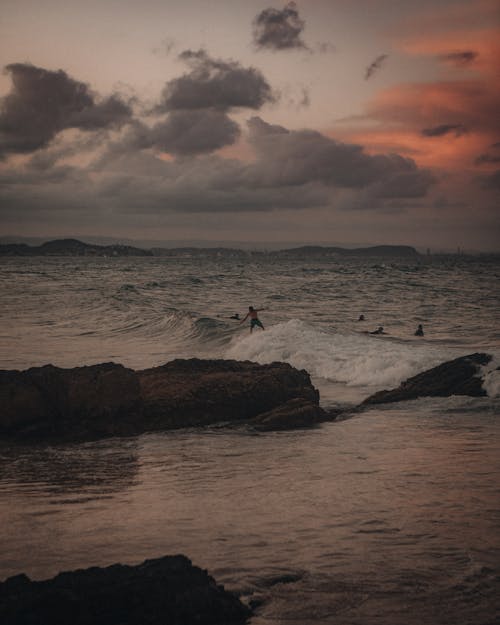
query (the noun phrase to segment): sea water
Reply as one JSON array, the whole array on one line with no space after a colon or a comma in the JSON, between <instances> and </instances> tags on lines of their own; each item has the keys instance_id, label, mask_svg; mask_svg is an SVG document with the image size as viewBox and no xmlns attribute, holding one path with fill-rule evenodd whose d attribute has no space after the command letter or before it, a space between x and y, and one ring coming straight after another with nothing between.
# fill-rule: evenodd
<instances>
[{"instance_id":1,"label":"sea water","mask_svg":"<svg viewBox=\"0 0 500 625\"><path fill-rule=\"evenodd\" d=\"M167 554L183 553L245 599L262 602L250 624L259 625L280 623L323 624L500 623L500 410L498 366L500 351L500 262L485 258L427 258L419 260L323 260L250 256L247 260L222 258L10 258L1 260L0 369L20 369L51 363L64 368L113 360L136 369L157 365L178 357L247 359L263 363L281 360L308 371L320 391L322 405L350 408L370 394L449 359L479 350L495 355L494 363L481 371L489 396L482 398L427 398L370 409L353 417L306 431L258 434L247 429L205 428L80 444L28 446L0 443L0 580L22 571L39 580L63 570L117 562L132 563ZM246 314L249 305L266 309L258 313L266 329L253 331L230 316ZM424 324L425 337L413 336L418 323ZM382 324L387 335L367 334Z\"/></svg>"}]
</instances>

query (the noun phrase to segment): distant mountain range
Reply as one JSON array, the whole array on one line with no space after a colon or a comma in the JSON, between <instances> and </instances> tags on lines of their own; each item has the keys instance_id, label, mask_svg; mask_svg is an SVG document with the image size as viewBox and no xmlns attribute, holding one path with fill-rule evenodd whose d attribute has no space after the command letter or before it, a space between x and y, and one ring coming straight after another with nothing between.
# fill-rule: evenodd
<instances>
[{"instance_id":1,"label":"distant mountain range","mask_svg":"<svg viewBox=\"0 0 500 625\"><path fill-rule=\"evenodd\" d=\"M0 256L80 256L111 257L134 256L203 257L236 257L245 258L249 256L294 257L312 257L316 258L327 257L394 257L416 258L421 255L412 246L394 246L388 245L351 249L338 247L318 246L305 246L266 252L262 251L252 251L234 248L218 247L206 247L153 248L148 250L128 245L100 245L85 243L75 239L60 239L46 242L38 246L32 246L22 243L12 243L0 245Z\"/></svg>"},{"instance_id":2,"label":"distant mountain range","mask_svg":"<svg viewBox=\"0 0 500 625\"><path fill-rule=\"evenodd\" d=\"M416 249L410 246L396 246L388 245L351 249L338 247L320 246L305 246L266 252L223 247L206 247L153 248L148 250L128 245L100 245L85 243L75 239L60 239L46 242L37 246L32 246L22 243L12 243L0 245L0 256L78 256L111 257L136 256L201 257L232 257L245 258L249 256L268 256L282 258L312 258L355 257L416 258L421 256Z\"/></svg>"}]
</instances>

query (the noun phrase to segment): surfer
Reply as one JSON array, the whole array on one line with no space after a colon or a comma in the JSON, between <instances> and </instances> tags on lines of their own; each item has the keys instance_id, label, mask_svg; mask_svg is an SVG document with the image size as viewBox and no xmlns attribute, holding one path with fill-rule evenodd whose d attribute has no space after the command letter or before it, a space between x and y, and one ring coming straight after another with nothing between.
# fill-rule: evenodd
<instances>
[{"instance_id":1,"label":"surfer","mask_svg":"<svg viewBox=\"0 0 500 625\"><path fill-rule=\"evenodd\" d=\"M230 319L239 320L240 320L240 317L238 313L233 314L230 318Z\"/></svg>"},{"instance_id":2,"label":"surfer","mask_svg":"<svg viewBox=\"0 0 500 625\"><path fill-rule=\"evenodd\" d=\"M363 314L361 314L358 319L358 321L365 321L365 318Z\"/></svg>"},{"instance_id":3,"label":"surfer","mask_svg":"<svg viewBox=\"0 0 500 625\"><path fill-rule=\"evenodd\" d=\"M419 324L416 331L415 332L415 336L424 336L423 328L422 324Z\"/></svg>"},{"instance_id":4,"label":"surfer","mask_svg":"<svg viewBox=\"0 0 500 625\"><path fill-rule=\"evenodd\" d=\"M254 327L259 327L263 330L265 329L262 323L259 319L257 313L266 309L262 308L263 309L255 309L251 306L249 306L249 311L245 317L240 321L240 324L244 322L250 316L250 333L252 333Z\"/></svg>"},{"instance_id":5,"label":"surfer","mask_svg":"<svg viewBox=\"0 0 500 625\"><path fill-rule=\"evenodd\" d=\"M387 334L386 331L385 333L382 326L379 326L376 330L369 332L369 334L376 335Z\"/></svg>"}]
</instances>

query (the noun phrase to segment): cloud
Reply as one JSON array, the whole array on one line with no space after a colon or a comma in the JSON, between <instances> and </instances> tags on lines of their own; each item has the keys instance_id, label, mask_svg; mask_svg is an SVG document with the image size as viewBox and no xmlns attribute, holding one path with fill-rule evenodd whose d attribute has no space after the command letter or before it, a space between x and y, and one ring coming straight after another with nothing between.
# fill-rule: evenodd
<instances>
[{"instance_id":1,"label":"cloud","mask_svg":"<svg viewBox=\"0 0 500 625\"><path fill-rule=\"evenodd\" d=\"M448 62L459 67L463 67L469 65L474 62L477 58L479 54L478 52L471 50L466 50L462 51L455 51L439 55L439 58L443 61Z\"/></svg>"},{"instance_id":2,"label":"cloud","mask_svg":"<svg viewBox=\"0 0 500 625\"><path fill-rule=\"evenodd\" d=\"M489 152L479 155L475 160L475 165L488 164L493 164L500 163L500 153L494 154ZM488 146L490 150L498 151L500 148L500 142L496 142Z\"/></svg>"},{"instance_id":3,"label":"cloud","mask_svg":"<svg viewBox=\"0 0 500 625\"><path fill-rule=\"evenodd\" d=\"M316 49L318 53L323 54L333 54L337 52L337 48L336 47L333 43L329 42L320 42L316 44Z\"/></svg>"},{"instance_id":4,"label":"cloud","mask_svg":"<svg viewBox=\"0 0 500 625\"><path fill-rule=\"evenodd\" d=\"M294 49L307 49L307 47L301 38L301 34L305 26L305 22L299 17L296 2L290 2L281 10L270 8L264 10L255 17L253 24L253 38L255 44L258 49L267 49L275 51Z\"/></svg>"},{"instance_id":5,"label":"cloud","mask_svg":"<svg viewBox=\"0 0 500 625\"><path fill-rule=\"evenodd\" d=\"M225 61L213 59L204 50L194 51L186 50L178 56L192 68L190 72L168 82L163 90L160 101L155 110L157 113L188 109L203 109L212 108L222 111L226 111L232 108L245 108L260 109L265 103L274 102L276 96L260 71L255 68L245 68L235 61Z\"/></svg>"},{"instance_id":6,"label":"cloud","mask_svg":"<svg viewBox=\"0 0 500 625\"><path fill-rule=\"evenodd\" d=\"M268 124L258 117L254 117L249 121L250 139L258 155L258 161L251 172L255 184L271 186L298 186L313 182L336 188L362 189L373 185L376 197L423 197L435 180L426 170L419 170L414 161L396 154L384 155L368 155L360 145L342 143L329 138L318 132L310 130L290 131L280 126Z\"/></svg>"},{"instance_id":7,"label":"cloud","mask_svg":"<svg viewBox=\"0 0 500 625\"><path fill-rule=\"evenodd\" d=\"M136 120L122 131L122 140L111 145L109 150L89 166L78 167L58 166L54 147L48 151L44 160L41 155L16 168L0 170L0 184L5 192L0 205L3 222L36 219L67 219L72 223L93 223L101 217L122 224L132 221L163 219L169 214L226 215L256 214L270 212L302 211L307 214L316 209L340 207L344 210L400 211L413 207L412 201L425 197L434 180L428 171L418 168L412 160L395 154L367 155L361 146L339 142L312 130L290 130L282 126L267 123L258 116L248 121L249 140L254 150L254 159L249 161L224 158L218 155L201 153L200 137L205 136L205 150L212 150L216 144L233 139L234 128L224 113L210 109L205 111L174 111L167 118L150 127ZM168 150L183 158L166 159L154 150ZM198 124L202 125L190 136L190 128ZM64 145L58 153L64 157Z\"/></svg>"},{"instance_id":8,"label":"cloud","mask_svg":"<svg viewBox=\"0 0 500 625\"><path fill-rule=\"evenodd\" d=\"M437 120L445 120L444 126L460 126L467 129L469 133L480 131L494 137L500 130L500 119L498 115L498 101L500 86L498 82L470 79L472 80L441 81L398 85L379 92L367 107L368 116L392 125L401 124L414 129L434 128Z\"/></svg>"},{"instance_id":9,"label":"cloud","mask_svg":"<svg viewBox=\"0 0 500 625\"><path fill-rule=\"evenodd\" d=\"M496 171L489 175L484 176L480 178L481 183L483 188L487 189L496 190L500 190L500 170L496 170Z\"/></svg>"},{"instance_id":10,"label":"cloud","mask_svg":"<svg viewBox=\"0 0 500 625\"><path fill-rule=\"evenodd\" d=\"M500 155L495 155L487 153L486 153L479 155L475 160L475 165L500 163Z\"/></svg>"},{"instance_id":11,"label":"cloud","mask_svg":"<svg viewBox=\"0 0 500 625\"><path fill-rule=\"evenodd\" d=\"M375 72L379 71L385 62L388 57L388 54L382 54L377 57L366 69L365 76L365 81L371 78Z\"/></svg>"},{"instance_id":12,"label":"cloud","mask_svg":"<svg viewBox=\"0 0 500 625\"><path fill-rule=\"evenodd\" d=\"M137 147L142 148L152 147L164 152L180 156L200 154L210 152L234 143L240 135L239 125L222 112L210 109L202 110L181 110L170 113L167 119L156 124L151 129L144 127L138 138Z\"/></svg>"},{"instance_id":13,"label":"cloud","mask_svg":"<svg viewBox=\"0 0 500 625\"><path fill-rule=\"evenodd\" d=\"M164 56L168 57L173 51L177 44L176 40L174 38L166 37L161 41L160 45L152 49L152 54L159 56Z\"/></svg>"},{"instance_id":14,"label":"cloud","mask_svg":"<svg viewBox=\"0 0 500 625\"><path fill-rule=\"evenodd\" d=\"M438 137L453 133L457 138L467 132L466 128L460 124L444 124L437 126L423 129L421 132L422 135L428 137Z\"/></svg>"},{"instance_id":15,"label":"cloud","mask_svg":"<svg viewBox=\"0 0 500 625\"><path fill-rule=\"evenodd\" d=\"M51 71L28 64L16 63L6 66L6 71L10 74L12 81L11 91L1 100L0 125L0 156L10 153L29 153L46 146L61 131L68 128L78 128L84 130L95 130L120 126L130 119L132 114L130 106L117 95L98 101L87 85L71 78L63 70Z\"/></svg>"}]
</instances>

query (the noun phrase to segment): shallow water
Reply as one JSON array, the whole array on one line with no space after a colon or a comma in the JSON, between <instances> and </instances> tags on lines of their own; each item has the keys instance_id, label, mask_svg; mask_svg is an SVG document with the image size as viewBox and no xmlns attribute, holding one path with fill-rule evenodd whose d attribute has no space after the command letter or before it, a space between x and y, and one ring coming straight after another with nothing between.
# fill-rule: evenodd
<instances>
[{"instance_id":1,"label":"shallow water","mask_svg":"<svg viewBox=\"0 0 500 625\"><path fill-rule=\"evenodd\" d=\"M0 492L3 503L3 531L0 540L3 577L23 571L35 578L44 578L62 570L121 562L134 563L164 554L183 553L247 599L264 600L251 625L278 623L347 623L493 623L500 615L500 425L496 411L483 400L468 400L466 407L454 399L412 402L411 410L373 409L361 415L309 431L257 434L241 429L212 429L149 435L68 446L30 448L0 447Z\"/></svg>"},{"instance_id":2,"label":"shallow water","mask_svg":"<svg viewBox=\"0 0 500 625\"><path fill-rule=\"evenodd\" d=\"M487 625L500 622L500 407L496 374L484 371L491 397L428 399L371 409L352 418L306 431L258 434L243 428L189 430L74 445L26 447L0 443L0 580L22 571L39 580L63 570L118 562L137 563L146 558L182 552L247 600L262 601L250 625L292 624ZM258 361L285 360L310 372L321 391L323 404L354 404L374 390L397 384L403 379L447 359L481 349L499 353L499 266L480 262L427 265L292 262L239 264L155 259L3 259L0 270L5 296L1 314L0 367L21 368L48 363L70 366L113 360L136 368L162 363L176 356L249 358ZM269 309L260 314L267 331L252 334L227 317L237 311L243 313L249 303ZM391 334L377 338L361 332L383 324ZM422 341L412 335L417 323L423 323L427 334ZM362 327L355 320L363 312L368 320Z\"/></svg>"}]
</instances>

